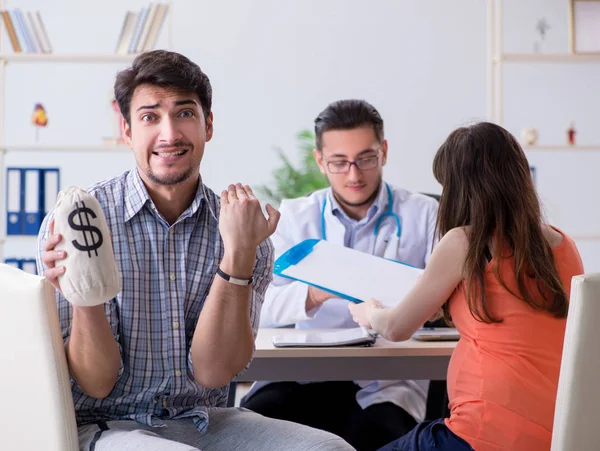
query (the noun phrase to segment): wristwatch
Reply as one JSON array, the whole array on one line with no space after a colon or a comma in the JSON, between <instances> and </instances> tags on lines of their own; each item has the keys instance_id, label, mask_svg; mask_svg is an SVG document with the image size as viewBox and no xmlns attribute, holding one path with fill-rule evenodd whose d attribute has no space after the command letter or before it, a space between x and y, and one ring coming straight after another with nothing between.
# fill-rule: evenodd
<instances>
[{"instance_id":1,"label":"wristwatch","mask_svg":"<svg viewBox=\"0 0 600 451\"><path fill-rule=\"evenodd\" d=\"M248 279L242 279L233 277L229 275L224 272L218 267L217 268L217 274L230 283L241 286L246 286L251 284L253 279L253 276Z\"/></svg>"}]
</instances>

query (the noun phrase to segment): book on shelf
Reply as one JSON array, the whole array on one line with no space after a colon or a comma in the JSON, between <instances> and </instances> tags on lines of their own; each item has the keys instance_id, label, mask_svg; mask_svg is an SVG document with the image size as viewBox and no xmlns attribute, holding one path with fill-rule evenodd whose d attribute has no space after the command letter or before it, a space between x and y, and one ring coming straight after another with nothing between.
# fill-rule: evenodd
<instances>
[{"instance_id":1,"label":"book on shelf","mask_svg":"<svg viewBox=\"0 0 600 451\"><path fill-rule=\"evenodd\" d=\"M168 4L152 2L147 6L141 8L140 11L127 11L123 23L115 51L119 54L139 53L153 49L168 12Z\"/></svg>"},{"instance_id":2,"label":"book on shelf","mask_svg":"<svg viewBox=\"0 0 600 451\"><path fill-rule=\"evenodd\" d=\"M16 34L16 31L13 24L8 11L2 11L1 13L5 25L5 29L6 29L14 51L18 53L22 50Z\"/></svg>"},{"instance_id":3,"label":"book on shelf","mask_svg":"<svg viewBox=\"0 0 600 451\"><path fill-rule=\"evenodd\" d=\"M5 27L14 52L17 53L25 52L34 53L52 53L52 48L48 36L39 11L24 13L20 8L12 10L5 10L1 12Z\"/></svg>"}]
</instances>

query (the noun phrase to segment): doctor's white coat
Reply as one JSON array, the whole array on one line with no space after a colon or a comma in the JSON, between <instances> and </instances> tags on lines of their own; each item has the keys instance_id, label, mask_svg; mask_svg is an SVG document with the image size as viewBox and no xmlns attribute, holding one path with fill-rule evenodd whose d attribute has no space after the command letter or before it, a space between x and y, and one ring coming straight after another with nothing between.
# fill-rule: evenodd
<instances>
[{"instance_id":1,"label":"doctor's white coat","mask_svg":"<svg viewBox=\"0 0 600 451\"><path fill-rule=\"evenodd\" d=\"M382 220L378 234L374 234L376 221L388 210L388 195L384 183L365 219L355 222L342 214L333 196L330 188L317 191L305 197L283 201L280 207L281 217L276 231L271 238L275 249L275 258L303 240L312 238L323 239L322 217L324 217L327 240L359 250L382 256L423 268L431 254L439 202L431 197L390 186L392 192L393 212L399 216L401 225L401 237L397 239L397 228L395 218L387 217ZM348 301L341 299L332 299L306 313L305 305L308 289L307 284L276 276L267 290L261 313L260 327L276 327L293 324L300 329L357 327L348 310ZM357 402L364 408L376 403L392 402L403 408L419 422L424 419L428 381L354 381L362 388L357 394ZM268 382L257 382L245 398L251 397L256 390ZM325 211L323 205L326 198Z\"/></svg>"}]
</instances>

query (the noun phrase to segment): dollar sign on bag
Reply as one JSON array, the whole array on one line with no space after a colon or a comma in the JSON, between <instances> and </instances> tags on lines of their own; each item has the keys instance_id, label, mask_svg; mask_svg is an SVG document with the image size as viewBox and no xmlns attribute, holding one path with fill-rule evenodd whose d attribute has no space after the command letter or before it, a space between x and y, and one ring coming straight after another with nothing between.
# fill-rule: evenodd
<instances>
[{"instance_id":1,"label":"dollar sign on bag","mask_svg":"<svg viewBox=\"0 0 600 451\"><path fill-rule=\"evenodd\" d=\"M73 246L77 249L88 253L90 259L92 256L91 251L94 251L97 257L98 253L97 249L103 244L103 237L101 231L96 227L90 225L90 221L88 215L95 219L97 216L92 209L86 207L82 200L80 208L79 202L76 202L76 209L71 212L68 217L68 224L73 230L82 231L84 241L85 245L80 244L76 239L72 241ZM78 218L78 224L74 223L74 218Z\"/></svg>"}]
</instances>

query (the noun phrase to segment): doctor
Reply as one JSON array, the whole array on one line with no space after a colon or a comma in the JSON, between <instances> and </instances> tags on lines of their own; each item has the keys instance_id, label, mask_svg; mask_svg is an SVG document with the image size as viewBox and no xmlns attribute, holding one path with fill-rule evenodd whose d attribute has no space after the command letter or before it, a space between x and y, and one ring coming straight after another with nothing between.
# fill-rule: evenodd
<instances>
[{"instance_id":1,"label":"doctor","mask_svg":"<svg viewBox=\"0 0 600 451\"><path fill-rule=\"evenodd\" d=\"M304 239L317 238L423 268L431 254L438 204L433 198L395 187L383 181L382 170L387 158L388 144L384 137L383 120L375 108L363 100L341 100L329 105L315 120L316 148L313 153L322 173L326 175L331 187L302 198L283 201L280 206L281 220L272 238L276 257ZM358 450L374 450L409 431L424 418L428 381L344 381L338 382L257 382L242 402L242 406L269 417L293 421L332 432L342 437ZM348 301L336 298L331 294L299 282L276 276L266 293L260 323L260 327L274 327L295 324L295 328L358 328L348 311Z\"/></svg>"}]
</instances>

